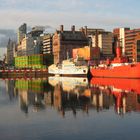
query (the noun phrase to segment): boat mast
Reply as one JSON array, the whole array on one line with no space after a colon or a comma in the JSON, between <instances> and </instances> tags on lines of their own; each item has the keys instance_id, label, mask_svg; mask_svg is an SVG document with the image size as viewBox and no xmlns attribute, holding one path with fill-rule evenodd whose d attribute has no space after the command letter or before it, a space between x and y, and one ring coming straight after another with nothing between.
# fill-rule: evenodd
<instances>
[{"instance_id":1,"label":"boat mast","mask_svg":"<svg viewBox=\"0 0 140 140\"><path fill-rule=\"evenodd\" d=\"M69 59L69 52L67 50L67 59Z\"/></svg>"}]
</instances>

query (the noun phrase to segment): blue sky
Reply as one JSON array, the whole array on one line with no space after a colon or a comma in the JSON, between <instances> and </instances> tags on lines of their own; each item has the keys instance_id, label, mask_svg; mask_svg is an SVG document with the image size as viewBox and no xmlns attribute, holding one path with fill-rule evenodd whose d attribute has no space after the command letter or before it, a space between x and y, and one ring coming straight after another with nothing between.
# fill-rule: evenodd
<instances>
[{"instance_id":1,"label":"blue sky","mask_svg":"<svg viewBox=\"0 0 140 140\"><path fill-rule=\"evenodd\" d=\"M55 28L58 28L60 24L64 24L66 28L70 28L74 23L76 25L78 29L82 26L88 25L90 27L95 27L104 28L110 30L111 30L116 27L122 27L127 26L125 27L131 26L129 27L135 28L139 27L140 23L140 13L139 11L140 1L136 0L27 0L29 1L23 0L0 0L1 1L0 6L0 17L2 20L0 23L0 28L12 28L16 29L21 23L25 22L31 26L38 25L50 25Z\"/></svg>"},{"instance_id":2,"label":"blue sky","mask_svg":"<svg viewBox=\"0 0 140 140\"><path fill-rule=\"evenodd\" d=\"M63 24L65 29L70 29L72 25L76 25L77 30L81 27L86 25L91 28L102 28L106 30L112 31L114 29L112 28L120 27L124 27L139 28L140 26L140 1L138 0L0 0L0 20L1 18L0 26L0 47L5 47L3 42L1 42L7 40L4 38L9 38L11 34L11 30L8 29L13 29L15 32L19 26L25 22L26 23L30 26L41 25L45 26L48 25L56 29L58 29L61 24ZM8 37L7 31L9 30L10 31L10 35ZM3 30L5 29L6 33L5 35ZM1 32L2 29L3 32Z\"/></svg>"}]
</instances>

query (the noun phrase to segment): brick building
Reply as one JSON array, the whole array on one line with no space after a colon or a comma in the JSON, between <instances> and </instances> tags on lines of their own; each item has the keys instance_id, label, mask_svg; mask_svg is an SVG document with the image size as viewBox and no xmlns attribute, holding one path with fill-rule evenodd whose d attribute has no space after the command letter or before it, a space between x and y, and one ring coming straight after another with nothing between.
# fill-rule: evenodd
<instances>
[{"instance_id":1,"label":"brick building","mask_svg":"<svg viewBox=\"0 0 140 140\"><path fill-rule=\"evenodd\" d=\"M139 52L140 54L140 48L139 50L140 45L139 43L140 37L139 33L140 35L140 29L132 29L134 30L129 30L125 32L125 53L127 57L128 57L130 61L140 61L140 56Z\"/></svg>"},{"instance_id":2,"label":"brick building","mask_svg":"<svg viewBox=\"0 0 140 140\"><path fill-rule=\"evenodd\" d=\"M88 45L88 40L85 34L81 31L75 31L75 26L72 26L71 31L64 31L63 26L62 24L60 27L60 30L55 32L54 36L53 37L53 49L54 61L55 65L57 63L61 63L61 62L69 57L70 59L72 56L72 49L76 48L80 48L85 46Z\"/></svg>"},{"instance_id":3,"label":"brick building","mask_svg":"<svg viewBox=\"0 0 140 140\"><path fill-rule=\"evenodd\" d=\"M137 35L135 39L134 46L136 43L136 48L135 46L133 47L136 52L135 57L137 58L135 58L137 62L140 62L140 33L138 34Z\"/></svg>"},{"instance_id":4,"label":"brick building","mask_svg":"<svg viewBox=\"0 0 140 140\"><path fill-rule=\"evenodd\" d=\"M134 61L138 62L136 61L140 62L140 48L139 50L140 46L140 28L138 29L134 29L130 30L130 28L117 28L113 30L114 38L114 48L116 45L116 41L119 40L120 42L120 46L122 47L122 51L123 55L127 56L128 57L130 62ZM115 47L114 50L115 52Z\"/></svg>"}]
</instances>

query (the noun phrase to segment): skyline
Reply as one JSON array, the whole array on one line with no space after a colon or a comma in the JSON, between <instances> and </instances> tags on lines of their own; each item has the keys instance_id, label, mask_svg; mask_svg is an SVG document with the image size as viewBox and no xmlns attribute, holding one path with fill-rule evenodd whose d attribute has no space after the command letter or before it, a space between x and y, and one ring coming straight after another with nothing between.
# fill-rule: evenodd
<instances>
[{"instance_id":1,"label":"skyline","mask_svg":"<svg viewBox=\"0 0 140 140\"><path fill-rule=\"evenodd\" d=\"M122 0L124 1L118 0L117 2L114 0L70 0L72 1L66 0L39 0L41 1L28 0L28 3L23 0L1 0L0 9L0 17L2 20L0 23L0 48L5 47L6 43L6 38L8 38L12 36L11 32L15 33L20 25L24 23L28 23L26 24L31 27L38 25L46 26L50 26L53 28L58 29L61 24L65 25L64 26L64 29L69 30L71 27L71 25L75 25L77 30L81 27L85 26L85 25L89 27L90 28L102 28L106 30L111 31L114 29L112 28L122 27L139 28L140 26L139 9L140 1L134 0Z\"/></svg>"}]
</instances>

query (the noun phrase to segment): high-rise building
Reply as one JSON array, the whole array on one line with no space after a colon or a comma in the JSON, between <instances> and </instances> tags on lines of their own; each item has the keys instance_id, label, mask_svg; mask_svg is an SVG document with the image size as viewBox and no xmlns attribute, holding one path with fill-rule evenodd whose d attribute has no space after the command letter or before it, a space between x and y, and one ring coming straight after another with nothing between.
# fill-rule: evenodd
<instances>
[{"instance_id":1,"label":"high-rise building","mask_svg":"<svg viewBox=\"0 0 140 140\"><path fill-rule=\"evenodd\" d=\"M52 39L53 35L51 34L45 34L43 37L43 54L52 54Z\"/></svg>"},{"instance_id":2,"label":"high-rise building","mask_svg":"<svg viewBox=\"0 0 140 140\"><path fill-rule=\"evenodd\" d=\"M98 46L100 49L101 53L103 57L111 57L113 54L112 48L113 40L113 34L110 32L105 32L98 35Z\"/></svg>"},{"instance_id":3,"label":"high-rise building","mask_svg":"<svg viewBox=\"0 0 140 140\"><path fill-rule=\"evenodd\" d=\"M17 47L18 53L17 52L18 56L24 56L24 55L26 56L36 54L41 54L42 52L43 41L43 37L41 36L40 36L43 32L43 27L41 26L37 26L33 27L31 32L27 33L26 32L26 24L24 24L19 27L18 42L19 42L18 45L18 49Z\"/></svg>"},{"instance_id":4,"label":"high-rise building","mask_svg":"<svg viewBox=\"0 0 140 140\"><path fill-rule=\"evenodd\" d=\"M18 44L21 44L22 39L26 36L27 30L27 26L25 22L23 25L21 25L18 29Z\"/></svg>"},{"instance_id":5,"label":"high-rise building","mask_svg":"<svg viewBox=\"0 0 140 140\"><path fill-rule=\"evenodd\" d=\"M41 26L36 26L32 28L31 32L28 33L28 35L32 36L35 40L38 36L39 38L42 33L43 35L44 28Z\"/></svg>"}]
</instances>

